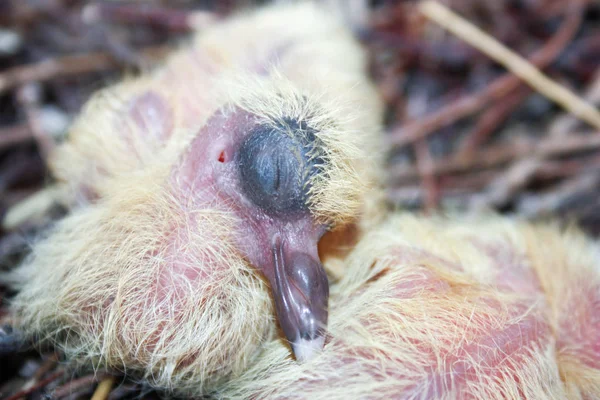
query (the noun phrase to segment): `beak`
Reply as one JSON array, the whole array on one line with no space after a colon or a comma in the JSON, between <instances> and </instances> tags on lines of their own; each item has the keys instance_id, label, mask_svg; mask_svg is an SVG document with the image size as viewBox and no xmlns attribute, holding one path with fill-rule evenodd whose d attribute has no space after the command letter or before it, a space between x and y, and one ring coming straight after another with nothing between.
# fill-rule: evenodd
<instances>
[{"instance_id":1,"label":"beak","mask_svg":"<svg viewBox=\"0 0 600 400\"><path fill-rule=\"evenodd\" d=\"M318 257L301 252L297 252L289 249L284 240L277 236L273 242L272 248L274 268L270 280L278 319L281 327L292 347L296 359L301 362L307 361L320 352L324 344L324 336L327 323L328 313L327 309L329 293L328 280L324 269Z\"/></svg>"}]
</instances>

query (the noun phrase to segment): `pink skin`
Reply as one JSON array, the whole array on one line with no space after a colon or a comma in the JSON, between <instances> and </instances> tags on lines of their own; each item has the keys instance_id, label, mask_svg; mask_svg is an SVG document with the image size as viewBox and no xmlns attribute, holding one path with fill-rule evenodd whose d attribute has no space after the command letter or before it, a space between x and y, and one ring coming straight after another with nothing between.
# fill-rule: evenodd
<instances>
[{"instance_id":1,"label":"pink skin","mask_svg":"<svg viewBox=\"0 0 600 400\"><path fill-rule=\"evenodd\" d=\"M525 251L507 240L489 239L482 235L476 238L466 238L486 260L480 260L491 269L479 275L482 270L471 271L457 258L450 259L430 248L400 244L382 254L372 254L373 267L379 271L352 292L343 291L333 305L331 333L327 337L324 354L306 366L270 363L269 357L278 357L278 351L266 355L259 369L251 372L248 377L260 377L240 388L251 393L250 398L297 399L309 398L414 399L508 399L567 398L600 399L600 388L593 376L600 368L599 336L600 296L596 269L578 265L588 275L584 282L566 277L570 284L568 290L552 295L541 287L540 275L548 270L538 271ZM350 324L336 317L346 312L357 320ZM552 313L552 302L560 302L557 314Z\"/></svg>"},{"instance_id":2,"label":"pink skin","mask_svg":"<svg viewBox=\"0 0 600 400\"><path fill-rule=\"evenodd\" d=\"M237 222L232 232L235 247L241 256L261 271L271 284L280 324L299 359L308 358L323 346L322 331L327 321L328 284L326 275L319 259L317 245L327 226L316 222L308 210L276 216L270 215L252 202L241 189L238 163L236 157L239 147L258 124L256 117L240 109L232 110L226 106L213 114L193 139L182 160L172 172L170 188L174 195L191 200L195 207L215 209L233 216ZM141 139L159 149L169 140L175 125L173 102L169 102L159 93L150 90L133 97L128 105L128 112L116 122L115 132L118 132L133 157L144 163L143 156L136 146ZM207 113L207 108L204 103L182 101L181 124L186 127L197 126L198 113ZM172 270L192 280L198 279L198 269L186 270L186 262L182 260L173 260ZM80 195L93 202L98 195L83 182ZM305 352L297 353L298 342L301 338L314 342ZM179 234L179 244L182 239L183 232ZM169 282L171 278L165 277L164 281ZM205 108L198 111L194 107Z\"/></svg>"},{"instance_id":3,"label":"pink skin","mask_svg":"<svg viewBox=\"0 0 600 400\"><path fill-rule=\"evenodd\" d=\"M484 387L486 379L502 382L519 382L518 372L530 366L532 362L530 352L540 349L554 348L554 353L545 362L557 371L562 369L561 358L566 356L591 369L600 370L600 287L589 283L597 281L591 276L588 282L572 282L574 290L568 294L555 328L550 317L549 300L545 296L536 273L529 264L525 256L507 242L499 241L484 241L477 238L471 238L472 243L484 254L489 255L495 278L488 282L482 282L477 286L493 288L495 292L516 295L511 302L504 303L493 297L482 296L476 302L502 314L505 319L503 323L494 322L481 310L474 311L465 323L465 315L456 315L456 327L465 337L459 342L452 342L452 352L440 354L432 352L432 346L425 341L414 342L421 356L431 367L431 374L424 380L402 389L402 398L439 398L450 391L465 399L478 398L471 390L472 385ZM462 287L453 287L425 267L417 273L407 275L388 296L408 299L424 297L457 296L456 301L462 301ZM441 258L433 253L409 247L400 247L392 251L399 265L416 265L430 258L436 266L445 266L449 272L465 273L462 266ZM397 361L390 364L384 374L396 375L400 380L411 379L404 369L412 364L406 364L401 355L388 354ZM558 373L551 380L540 382L551 392L556 389L559 394L561 377ZM580 387L583 398L597 398L598 392L591 393ZM372 279L376 280L390 272L385 270ZM377 379L378 371L365 371ZM343 362L361 362L351 358L346 358ZM472 365L477 365L484 368L476 372ZM500 368L513 372L500 374ZM415 316L401 316L401 321ZM519 398L526 398L523 388ZM427 319L434 317L426 314Z\"/></svg>"},{"instance_id":4,"label":"pink skin","mask_svg":"<svg viewBox=\"0 0 600 400\"><path fill-rule=\"evenodd\" d=\"M328 283L324 270L319 260L317 244L326 229L324 225L317 223L308 211L275 216L270 215L246 197L240 187L239 167L236 161L236 154L242 142L257 124L256 117L245 111L237 109L217 112L202 129L191 144L182 163L177 167L172 177L179 189L200 197L203 203L217 204L235 216L237 221L234 236L236 247L244 258L261 271L270 282L280 325L291 344L297 358L303 360L312 356L322 345L322 332L327 320ZM307 349L302 347L302 340L316 342Z\"/></svg>"},{"instance_id":5,"label":"pink skin","mask_svg":"<svg viewBox=\"0 0 600 400\"><path fill-rule=\"evenodd\" d=\"M573 359L592 369L600 370L600 287L588 281L576 281L573 285L579 289L568 294L565 301L562 305L557 330L559 337L557 345L560 356Z\"/></svg>"},{"instance_id":6,"label":"pink skin","mask_svg":"<svg viewBox=\"0 0 600 400\"><path fill-rule=\"evenodd\" d=\"M499 274L497 282L489 282L501 292L513 292L526 295L521 299L512 305L504 304L493 298L482 297L479 301L491 310L503 310L507 321L501 325L493 321L485 313L475 312L469 316L470 324L462 326L463 316L457 316L456 329L460 330L464 336L463 344L455 344L453 352L445 354L434 354L426 343L415 343L421 350L423 357L429 360L432 373L427 380L416 384L407 390L406 394L417 395L423 398L437 398L452 389L461 394L462 398L474 398L465 391L467 387L481 379L473 369L472 364L486 367L488 378L498 380L515 379L515 376L501 376L497 369L503 366L517 370L528 362L528 352L534 348L547 346L550 340L550 327L543 317L543 308L539 304L539 292L536 300L531 294L528 288L532 270L526 268L519 256L503 243L483 243L476 241L483 251L489 254L492 260L509 271L508 275ZM444 280L437 277L424 267L420 274L416 274L401 283L392 296L399 298L419 297L431 293L435 296L453 295L463 289L452 287ZM398 261L412 263L411 258L438 257L427 253L415 254L414 248L396 250ZM461 272L462 266L438 258L437 263L442 265L446 264L450 270ZM504 263L497 252L499 248L503 248L502 255L511 262ZM444 375L435 371L444 370Z\"/></svg>"},{"instance_id":7,"label":"pink skin","mask_svg":"<svg viewBox=\"0 0 600 400\"><path fill-rule=\"evenodd\" d=\"M328 314L311 311L310 294L300 288L302 281L319 281L311 272L321 269L316 246L325 229L306 214L272 217L251 202L241 191L235 159L237 149L257 123L256 117L240 109L216 112L198 133L180 164L175 169L171 177L173 187L187 195L192 193L198 202L233 214L237 221L234 231L235 245L241 255L262 272L271 284L280 322L292 344L298 341L301 313L317 315L316 324L325 324ZM495 326L485 320L485 316L473 314L473 318L479 318L479 330L471 332L457 320L457 329L465 329L470 336L469 343L457 347L452 354L433 354L429 343L414 343L431 366L431 377L406 389L406 394L433 397L452 385L459 388L467 386L478 378L463 360L470 358L480 364L489 366L490 376L495 379L512 379L494 375L494 368L510 362L516 371L528 362L526 351L553 343L558 358L573 360L591 369L600 370L600 288L591 280L571 283L578 289L566 295L556 321L549 321L546 316L547 304L539 301L543 293L536 272L529 266L525 257L505 242L489 242L475 236L467 239L490 259L493 270L492 281L481 284L492 285L500 292L517 293L521 299L519 305L508 310L509 321L503 326ZM157 94L149 92L134 98L128 114L139 128L156 140L166 140L172 131L173 117L168 104ZM450 293L454 289L430 272L406 278L393 296L420 296L427 292L439 294ZM399 248L394 253L400 263L409 263L417 259L430 259L454 272L463 273L461 266L414 248ZM204 278L193 275L199 270L185 271L187 262L181 261L172 267L185 270L179 272L191 280ZM338 363L358 362L355 352L348 354L341 352ZM404 378L401 359L397 370L388 372ZM485 304L499 311L503 305L492 301ZM323 297L326 290L326 284L316 295ZM379 371L368 371L376 379ZM435 372L441 368L448 374Z\"/></svg>"}]
</instances>

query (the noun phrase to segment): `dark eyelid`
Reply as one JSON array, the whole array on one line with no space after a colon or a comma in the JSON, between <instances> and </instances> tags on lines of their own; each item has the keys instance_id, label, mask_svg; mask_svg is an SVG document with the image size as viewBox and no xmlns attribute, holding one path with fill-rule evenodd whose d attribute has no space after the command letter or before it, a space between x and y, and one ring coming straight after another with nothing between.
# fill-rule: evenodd
<instances>
[{"instance_id":1,"label":"dark eyelid","mask_svg":"<svg viewBox=\"0 0 600 400\"><path fill-rule=\"evenodd\" d=\"M238 152L238 162L240 174L240 186L246 196L256 205L272 215L290 214L307 211L307 204L308 180L311 175L310 170L312 166L308 159L306 146L287 129L281 129L271 126L257 126L242 143Z\"/></svg>"}]
</instances>

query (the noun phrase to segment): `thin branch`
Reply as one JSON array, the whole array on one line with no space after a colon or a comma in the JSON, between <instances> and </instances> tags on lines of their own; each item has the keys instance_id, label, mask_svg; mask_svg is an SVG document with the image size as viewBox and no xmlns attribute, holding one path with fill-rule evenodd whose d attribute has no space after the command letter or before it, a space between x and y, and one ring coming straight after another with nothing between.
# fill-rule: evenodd
<instances>
[{"instance_id":1,"label":"thin branch","mask_svg":"<svg viewBox=\"0 0 600 400\"><path fill-rule=\"evenodd\" d=\"M95 23L102 20L127 24L140 24L149 25L167 28L172 31L188 32L197 29L207 27L215 22L218 18L217 14L211 12L203 11L182 10L156 6L149 4L143 7L138 5L126 4L110 4L98 2L86 5L83 10L84 20L89 23Z\"/></svg>"},{"instance_id":2,"label":"thin branch","mask_svg":"<svg viewBox=\"0 0 600 400\"><path fill-rule=\"evenodd\" d=\"M77 55L70 55L47 60L33 64L19 66L0 72L0 94L6 91L31 82L41 82L53 79L86 73L102 71L118 67L119 63L114 56L106 52L95 52ZM152 59L158 59L163 57L168 53L169 48L165 46L158 46L145 49L140 53Z\"/></svg>"},{"instance_id":3,"label":"thin branch","mask_svg":"<svg viewBox=\"0 0 600 400\"><path fill-rule=\"evenodd\" d=\"M433 169L434 162L427 143L427 142L423 140L415 143L415 151L417 160L416 164L421 178L421 185L425 194L425 211L429 213L433 212L437 208L439 201L439 191L436 178Z\"/></svg>"},{"instance_id":4,"label":"thin branch","mask_svg":"<svg viewBox=\"0 0 600 400\"><path fill-rule=\"evenodd\" d=\"M512 93L508 95L501 101L497 101L495 105L484 112L477 122L475 126L470 132L466 134L464 142L462 144L459 157L465 157L470 158L484 141L497 129L499 125L507 119L510 115L527 97L532 92L526 87L520 87Z\"/></svg>"},{"instance_id":5,"label":"thin branch","mask_svg":"<svg viewBox=\"0 0 600 400\"><path fill-rule=\"evenodd\" d=\"M550 125L550 135L565 135L574 130L579 122L580 121L571 114L563 114L556 118ZM596 105L600 104L600 69L598 69L597 73L596 73L590 86L588 87L583 96L589 103Z\"/></svg>"},{"instance_id":6,"label":"thin branch","mask_svg":"<svg viewBox=\"0 0 600 400\"><path fill-rule=\"evenodd\" d=\"M98 382L98 378L103 379L104 376L97 377L99 376L92 374L77 379L73 379L68 381L68 382L52 391L51 395L53 399L60 399L68 396L74 393L87 389L88 389L90 393L94 385Z\"/></svg>"},{"instance_id":7,"label":"thin branch","mask_svg":"<svg viewBox=\"0 0 600 400\"><path fill-rule=\"evenodd\" d=\"M108 376L103 379L99 384L94 393L91 400L106 400L110 394L115 380L114 376Z\"/></svg>"},{"instance_id":8,"label":"thin branch","mask_svg":"<svg viewBox=\"0 0 600 400\"><path fill-rule=\"evenodd\" d=\"M593 106L571 91L564 86L559 84L544 74L531 63L468 21L436 1L428 0L420 3L420 8L423 14L471 45L486 54L505 67L537 91L596 128L600 131L600 112Z\"/></svg>"},{"instance_id":9,"label":"thin branch","mask_svg":"<svg viewBox=\"0 0 600 400\"><path fill-rule=\"evenodd\" d=\"M13 145L32 140L33 138L33 134L28 124L21 124L13 126L0 128L0 150Z\"/></svg>"},{"instance_id":10,"label":"thin branch","mask_svg":"<svg viewBox=\"0 0 600 400\"><path fill-rule=\"evenodd\" d=\"M33 385L29 387L23 389L9 397L4 400L17 400L22 398L34 392L39 389L44 387L64 375L64 370L59 370L46 378L42 380L38 381Z\"/></svg>"},{"instance_id":11,"label":"thin branch","mask_svg":"<svg viewBox=\"0 0 600 400\"><path fill-rule=\"evenodd\" d=\"M483 149L478 152L470 159L454 156L439 160L434 164L432 173L439 175L455 174L467 171L496 167L524 157L537 155L543 158L559 156L574 155L579 152L588 151L596 151L600 149L600 135L571 134L563 138L550 138L542 140L517 140ZM409 181L418 179L419 175L418 167L390 166L390 174L392 181Z\"/></svg>"},{"instance_id":12,"label":"thin branch","mask_svg":"<svg viewBox=\"0 0 600 400\"><path fill-rule=\"evenodd\" d=\"M388 140L391 146L401 147L426 137L436 130L451 124L480 110L494 100L500 99L523 83L520 78L508 72L495 80L486 87L480 91L466 96L453 102L423 118L400 127L392 131L388 136ZM569 13L556 34L539 50L535 52L530 59L530 63L539 68L543 68L550 64L563 50L579 29L582 18L582 10L580 6Z\"/></svg>"}]
</instances>

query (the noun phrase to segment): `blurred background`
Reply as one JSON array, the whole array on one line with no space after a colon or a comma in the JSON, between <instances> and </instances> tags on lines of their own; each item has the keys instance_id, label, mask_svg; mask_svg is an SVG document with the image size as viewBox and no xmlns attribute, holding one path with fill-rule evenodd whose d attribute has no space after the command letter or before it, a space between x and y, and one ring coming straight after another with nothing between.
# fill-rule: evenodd
<instances>
[{"instance_id":1,"label":"blurred background","mask_svg":"<svg viewBox=\"0 0 600 400\"><path fill-rule=\"evenodd\" d=\"M383 0L339 0L348 23L369 51L370 73L386 104L386 188L390 207L430 212L479 212L492 209L504 214L531 219L558 218L566 223L577 223L594 236L600 232L600 128L580 121L512 75L496 62L424 17L417 8L417 1ZM269 2L232 0L164 1L0 0L0 216L51 182L45 161L48 154L64 137L73 119L92 92L125 76L153 68L174 46L182 44L194 29L201 30L237 11ZM566 87L596 107L600 104L600 2L591 0L443 0L444 4L543 70L554 81ZM101 376L66 373L58 357L50 349L41 357L34 352L4 353L0 344L0 398L88 399ZM65 212L58 207L49 214L11 226L0 227L0 271L8 271L26 254L27 244L35 234ZM158 398L134 383L126 381L111 392L109 399ZM7 289L0 286L0 320L6 316Z\"/></svg>"}]
</instances>

